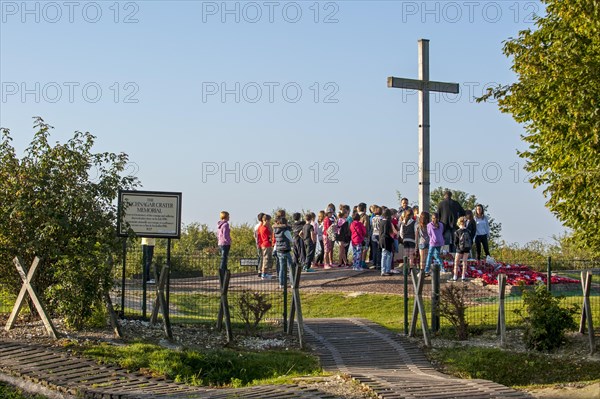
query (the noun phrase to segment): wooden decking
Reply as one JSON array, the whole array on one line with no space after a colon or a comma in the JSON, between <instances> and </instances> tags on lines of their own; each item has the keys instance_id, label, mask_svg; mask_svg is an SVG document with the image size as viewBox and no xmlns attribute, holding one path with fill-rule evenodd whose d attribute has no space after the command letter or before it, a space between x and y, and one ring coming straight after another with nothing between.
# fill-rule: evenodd
<instances>
[{"instance_id":1,"label":"wooden decking","mask_svg":"<svg viewBox=\"0 0 600 399\"><path fill-rule=\"evenodd\" d=\"M418 347L401 336L392 334L383 328L367 320L357 319L314 319L305 321L306 342L314 346L320 355L323 367L328 371L345 373L374 390L382 398L432 398L529 398L529 395L486 380L468 380L451 377L435 370Z\"/></svg>"}]
</instances>

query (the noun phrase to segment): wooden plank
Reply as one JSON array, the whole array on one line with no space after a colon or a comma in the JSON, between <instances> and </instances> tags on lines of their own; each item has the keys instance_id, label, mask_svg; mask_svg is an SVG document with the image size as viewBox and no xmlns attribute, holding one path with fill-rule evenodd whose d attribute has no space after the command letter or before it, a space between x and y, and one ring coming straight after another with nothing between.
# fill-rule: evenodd
<instances>
[{"instance_id":1,"label":"wooden plank","mask_svg":"<svg viewBox=\"0 0 600 399\"><path fill-rule=\"evenodd\" d=\"M418 313L421 319L421 325L425 344L427 347L431 347L426 315L425 308L422 297L422 293L424 277L424 273L419 273L417 278L417 271L414 269L411 270L412 283L416 293L415 298L415 308L413 311L413 322L411 326L411 330L414 337L414 331L416 327L416 314L418 308Z\"/></svg>"},{"instance_id":2,"label":"wooden plank","mask_svg":"<svg viewBox=\"0 0 600 399\"><path fill-rule=\"evenodd\" d=\"M591 271L586 271L584 279L584 272L582 272L581 279L583 291L583 297L584 295L582 310L582 315L580 327L580 333L583 333L585 328L584 324L587 316L588 337L590 348L590 354L594 354L595 350L595 339L594 334L593 319L591 311L590 296L591 287L592 279L592 275Z\"/></svg>"},{"instance_id":3,"label":"wooden plank","mask_svg":"<svg viewBox=\"0 0 600 399\"><path fill-rule=\"evenodd\" d=\"M8 331L14 326L14 323L24 303L25 295L27 292L27 286L34 276L36 271L39 264L39 258L35 257L31 267L27 273L25 266L23 266L23 263L19 257L15 257L13 260L18 273L20 276L23 283L19 293L16 300L15 304L5 327L5 330Z\"/></svg>"},{"instance_id":4,"label":"wooden plank","mask_svg":"<svg viewBox=\"0 0 600 399\"><path fill-rule=\"evenodd\" d=\"M221 305L222 317L224 320L226 331L227 341L228 343L233 341L233 335L232 331L231 322L230 312L228 300L228 291L230 282L231 274L230 270L226 270L223 274L223 283L221 289Z\"/></svg>"},{"instance_id":5,"label":"wooden plank","mask_svg":"<svg viewBox=\"0 0 600 399\"><path fill-rule=\"evenodd\" d=\"M497 329L496 333L500 336L500 346L504 347L506 343L506 335L505 312L505 292L507 277L505 274L499 274L498 277L499 299L498 319L497 324Z\"/></svg>"}]
</instances>

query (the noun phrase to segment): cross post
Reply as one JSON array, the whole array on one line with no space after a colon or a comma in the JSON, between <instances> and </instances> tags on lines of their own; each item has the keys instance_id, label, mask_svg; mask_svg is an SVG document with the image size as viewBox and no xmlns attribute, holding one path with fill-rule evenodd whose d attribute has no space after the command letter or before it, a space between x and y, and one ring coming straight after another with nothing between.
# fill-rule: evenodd
<instances>
[{"instance_id":1,"label":"cross post","mask_svg":"<svg viewBox=\"0 0 600 399\"><path fill-rule=\"evenodd\" d=\"M455 83L438 82L429 80L429 39L418 39L419 51L419 79L411 79L392 77L388 77L387 83L388 87L406 89L419 90L419 192L418 196L420 212L426 211L429 212L430 206L430 111L429 92L432 91L459 94L459 85Z\"/></svg>"}]
</instances>

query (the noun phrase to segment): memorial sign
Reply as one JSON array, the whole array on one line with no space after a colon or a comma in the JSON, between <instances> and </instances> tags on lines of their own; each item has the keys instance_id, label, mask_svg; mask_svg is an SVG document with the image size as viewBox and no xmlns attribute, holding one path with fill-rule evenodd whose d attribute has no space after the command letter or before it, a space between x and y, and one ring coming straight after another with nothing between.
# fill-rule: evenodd
<instances>
[{"instance_id":1,"label":"memorial sign","mask_svg":"<svg viewBox=\"0 0 600 399\"><path fill-rule=\"evenodd\" d=\"M129 232L133 231L137 237L171 238L180 238L181 230L181 193L148 191L131 191L121 190L119 193L119 199L118 203L119 213L117 228L119 236L128 236Z\"/></svg>"}]
</instances>

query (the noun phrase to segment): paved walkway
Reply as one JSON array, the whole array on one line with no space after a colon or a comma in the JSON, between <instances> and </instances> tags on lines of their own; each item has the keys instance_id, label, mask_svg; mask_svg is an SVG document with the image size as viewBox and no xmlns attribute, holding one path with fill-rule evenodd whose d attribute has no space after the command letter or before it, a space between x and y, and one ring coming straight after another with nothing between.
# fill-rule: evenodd
<instances>
[{"instance_id":1,"label":"paved walkway","mask_svg":"<svg viewBox=\"0 0 600 399\"><path fill-rule=\"evenodd\" d=\"M402 337L391 333L369 321L360 319L313 319L305 321L306 341L315 347L320 356L325 370L347 374L371 388L382 398L528 398L528 395L485 380L463 380L442 374L434 370L420 350ZM326 399L336 397L327 393L294 385L280 386L262 386L238 389L211 389L191 387L135 373L129 373L119 367L99 365L92 361L73 356L64 349L4 341L0 341L0 372L41 384L64 393L65 397L125 399L176 398L186 399L203 398L303 398Z\"/></svg>"},{"instance_id":2,"label":"paved walkway","mask_svg":"<svg viewBox=\"0 0 600 399\"><path fill-rule=\"evenodd\" d=\"M452 377L436 371L425 357L421 350L402 336L390 332L374 323L364 319L312 319L306 321L307 342L315 347L321 358L322 364L325 370L347 374L374 390L382 398L530 398L529 395L486 380L468 380Z\"/></svg>"}]
</instances>

